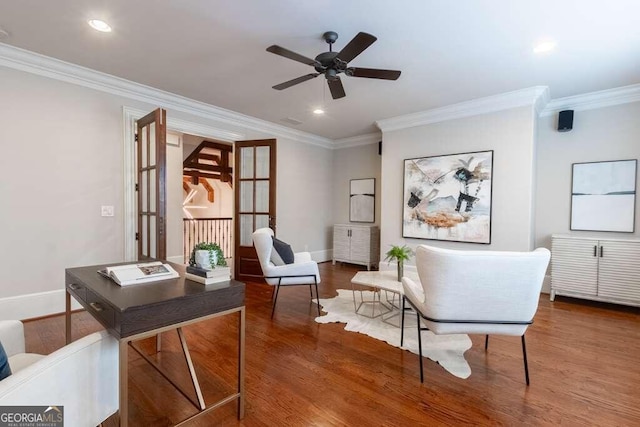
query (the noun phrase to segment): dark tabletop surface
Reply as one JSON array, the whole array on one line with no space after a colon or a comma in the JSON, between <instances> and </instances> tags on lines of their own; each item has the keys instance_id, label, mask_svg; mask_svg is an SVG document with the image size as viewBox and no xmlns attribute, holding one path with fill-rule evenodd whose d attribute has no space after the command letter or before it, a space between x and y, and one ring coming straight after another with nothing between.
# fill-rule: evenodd
<instances>
[{"instance_id":1,"label":"dark tabletop surface","mask_svg":"<svg viewBox=\"0 0 640 427\"><path fill-rule=\"evenodd\" d=\"M181 277L177 278L125 286L120 286L111 280L99 275L97 271L104 268L116 265L132 264L132 262L124 263L114 263L66 269L66 283L83 284L122 311L139 306L147 306L181 298L193 298L203 294L229 288L240 287L244 290L245 283L234 280L225 281L209 285L205 285L185 279L185 266L164 261L175 269Z\"/></svg>"}]
</instances>

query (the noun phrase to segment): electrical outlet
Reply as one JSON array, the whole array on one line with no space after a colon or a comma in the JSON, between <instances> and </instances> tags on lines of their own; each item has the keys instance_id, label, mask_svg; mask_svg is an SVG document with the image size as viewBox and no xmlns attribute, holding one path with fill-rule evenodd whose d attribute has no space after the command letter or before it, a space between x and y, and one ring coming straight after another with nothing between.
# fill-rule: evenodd
<instances>
[{"instance_id":1,"label":"electrical outlet","mask_svg":"<svg viewBox=\"0 0 640 427\"><path fill-rule=\"evenodd\" d=\"M113 217L114 215L114 206L101 206L101 216L104 217Z\"/></svg>"}]
</instances>

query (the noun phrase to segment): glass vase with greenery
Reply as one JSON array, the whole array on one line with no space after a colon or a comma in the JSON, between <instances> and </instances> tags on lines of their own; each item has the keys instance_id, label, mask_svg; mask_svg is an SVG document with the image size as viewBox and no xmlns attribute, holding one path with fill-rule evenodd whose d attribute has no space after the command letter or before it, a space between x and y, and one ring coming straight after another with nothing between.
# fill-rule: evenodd
<instances>
[{"instance_id":1,"label":"glass vase with greenery","mask_svg":"<svg viewBox=\"0 0 640 427\"><path fill-rule=\"evenodd\" d=\"M405 245L399 246L392 245L390 250L386 252L386 256L385 261L391 262L396 260L397 264L397 279L400 283L403 275L403 269L404 261L408 261L413 254L414 254L413 250Z\"/></svg>"},{"instance_id":2,"label":"glass vase with greenery","mask_svg":"<svg viewBox=\"0 0 640 427\"><path fill-rule=\"evenodd\" d=\"M192 250L190 255L189 264L191 266L196 266L196 251L203 250L209 251L209 260L211 260L211 268L214 269L218 266L223 267L227 266L223 251L217 243L209 242L201 242L196 244Z\"/></svg>"}]
</instances>

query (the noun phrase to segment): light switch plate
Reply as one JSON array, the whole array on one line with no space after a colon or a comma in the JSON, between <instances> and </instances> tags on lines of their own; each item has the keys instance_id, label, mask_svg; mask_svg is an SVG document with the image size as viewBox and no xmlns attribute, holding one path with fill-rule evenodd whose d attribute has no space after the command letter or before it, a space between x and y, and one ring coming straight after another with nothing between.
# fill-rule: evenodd
<instances>
[{"instance_id":1,"label":"light switch plate","mask_svg":"<svg viewBox=\"0 0 640 427\"><path fill-rule=\"evenodd\" d=\"M101 206L101 216L104 217L113 217L114 215L114 207L112 206Z\"/></svg>"}]
</instances>

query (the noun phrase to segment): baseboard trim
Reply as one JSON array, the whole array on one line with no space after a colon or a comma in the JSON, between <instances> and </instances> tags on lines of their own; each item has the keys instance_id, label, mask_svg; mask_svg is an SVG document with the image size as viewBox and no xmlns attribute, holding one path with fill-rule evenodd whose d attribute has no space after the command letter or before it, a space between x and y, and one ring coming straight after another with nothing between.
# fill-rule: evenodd
<instances>
[{"instance_id":1,"label":"baseboard trim","mask_svg":"<svg viewBox=\"0 0 640 427\"><path fill-rule=\"evenodd\" d=\"M47 316L65 312L65 289L52 291L8 297L0 299L0 320L24 320ZM72 298L72 310L82 309L81 305Z\"/></svg>"},{"instance_id":2,"label":"baseboard trim","mask_svg":"<svg viewBox=\"0 0 640 427\"><path fill-rule=\"evenodd\" d=\"M332 253L333 253L332 249L326 249L328 250L323 250L310 252L311 256L311 258L315 261L319 263L328 261L332 260Z\"/></svg>"}]
</instances>

